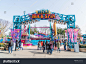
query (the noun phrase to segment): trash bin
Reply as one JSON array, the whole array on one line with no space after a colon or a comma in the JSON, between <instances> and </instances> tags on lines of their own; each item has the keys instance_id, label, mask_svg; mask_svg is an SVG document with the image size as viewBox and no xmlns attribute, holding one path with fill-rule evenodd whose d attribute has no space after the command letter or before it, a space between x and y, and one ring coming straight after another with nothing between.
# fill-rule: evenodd
<instances>
[{"instance_id":1,"label":"trash bin","mask_svg":"<svg viewBox=\"0 0 86 64\"><path fill-rule=\"evenodd\" d=\"M79 44L74 44L74 52L79 52Z\"/></svg>"}]
</instances>

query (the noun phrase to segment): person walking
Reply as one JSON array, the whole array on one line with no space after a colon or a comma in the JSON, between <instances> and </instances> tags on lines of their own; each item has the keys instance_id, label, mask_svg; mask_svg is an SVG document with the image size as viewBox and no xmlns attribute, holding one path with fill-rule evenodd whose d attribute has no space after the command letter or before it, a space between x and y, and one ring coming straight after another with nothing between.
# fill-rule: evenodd
<instances>
[{"instance_id":1,"label":"person walking","mask_svg":"<svg viewBox=\"0 0 86 64\"><path fill-rule=\"evenodd\" d=\"M60 41L58 41L57 44L57 52L58 50L59 48L59 54L60 52Z\"/></svg>"},{"instance_id":2,"label":"person walking","mask_svg":"<svg viewBox=\"0 0 86 64\"><path fill-rule=\"evenodd\" d=\"M40 40L38 43L38 51L39 49L39 44Z\"/></svg>"},{"instance_id":3,"label":"person walking","mask_svg":"<svg viewBox=\"0 0 86 64\"><path fill-rule=\"evenodd\" d=\"M53 48L53 42L51 40L48 46L49 46L47 53L50 54L48 53L52 54Z\"/></svg>"},{"instance_id":4,"label":"person walking","mask_svg":"<svg viewBox=\"0 0 86 64\"><path fill-rule=\"evenodd\" d=\"M64 44L64 49L66 52L67 41L65 39Z\"/></svg>"},{"instance_id":5,"label":"person walking","mask_svg":"<svg viewBox=\"0 0 86 64\"><path fill-rule=\"evenodd\" d=\"M19 41L19 48L21 48L21 38Z\"/></svg>"},{"instance_id":6,"label":"person walking","mask_svg":"<svg viewBox=\"0 0 86 64\"><path fill-rule=\"evenodd\" d=\"M20 49L21 51L21 47L23 51L23 43L21 41Z\"/></svg>"},{"instance_id":7,"label":"person walking","mask_svg":"<svg viewBox=\"0 0 86 64\"><path fill-rule=\"evenodd\" d=\"M41 45L43 49L43 41L41 41Z\"/></svg>"},{"instance_id":8,"label":"person walking","mask_svg":"<svg viewBox=\"0 0 86 64\"><path fill-rule=\"evenodd\" d=\"M12 38L8 45L9 49L8 47L9 51L9 55L11 50L11 54L12 52L13 43Z\"/></svg>"},{"instance_id":9,"label":"person walking","mask_svg":"<svg viewBox=\"0 0 86 64\"><path fill-rule=\"evenodd\" d=\"M56 39L55 42L55 51L57 47Z\"/></svg>"},{"instance_id":10,"label":"person walking","mask_svg":"<svg viewBox=\"0 0 86 64\"><path fill-rule=\"evenodd\" d=\"M18 47L18 40L16 38L15 47L15 52Z\"/></svg>"},{"instance_id":11,"label":"person walking","mask_svg":"<svg viewBox=\"0 0 86 64\"><path fill-rule=\"evenodd\" d=\"M45 51L45 40L43 43L43 54Z\"/></svg>"}]
</instances>

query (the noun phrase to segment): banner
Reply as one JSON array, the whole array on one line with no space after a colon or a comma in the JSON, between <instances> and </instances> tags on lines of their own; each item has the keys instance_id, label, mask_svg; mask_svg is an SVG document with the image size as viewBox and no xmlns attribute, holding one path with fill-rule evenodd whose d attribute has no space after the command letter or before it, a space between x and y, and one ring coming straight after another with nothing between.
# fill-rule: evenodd
<instances>
[{"instance_id":1,"label":"banner","mask_svg":"<svg viewBox=\"0 0 86 64\"><path fill-rule=\"evenodd\" d=\"M74 42L77 42L77 38L79 29L74 29Z\"/></svg>"},{"instance_id":2,"label":"banner","mask_svg":"<svg viewBox=\"0 0 86 64\"><path fill-rule=\"evenodd\" d=\"M77 38L79 29L68 29L66 30L65 31L65 32L67 36L67 41L68 39L68 32L69 34L69 43L71 39L71 42L77 42Z\"/></svg>"},{"instance_id":3,"label":"banner","mask_svg":"<svg viewBox=\"0 0 86 64\"><path fill-rule=\"evenodd\" d=\"M69 43L71 39L71 29L67 29L67 30L69 34Z\"/></svg>"},{"instance_id":4,"label":"banner","mask_svg":"<svg viewBox=\"0 0 86 64\"><path fill-rule=\"evenodd\" d=\"M19 39L20 31L20 29L11 29L11 36L14 43L16 39Z\"/></svg>"}]
</instances>

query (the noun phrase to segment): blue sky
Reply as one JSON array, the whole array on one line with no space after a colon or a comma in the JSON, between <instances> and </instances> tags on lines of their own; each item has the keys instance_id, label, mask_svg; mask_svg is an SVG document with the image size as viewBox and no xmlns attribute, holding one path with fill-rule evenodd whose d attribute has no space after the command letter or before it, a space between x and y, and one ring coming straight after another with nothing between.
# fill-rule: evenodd
<instances>
[{"instance_id":1,"label":"blue sky","mask_svg":"<svg viewBox=\"0 0 86 64\"><path fill-rule=\"evenodd\" d=\"M74 15L72 14L74 14L76 19L76 25L78 25L81 29L83 31L81 31L83 34L86 33L85 30L86 32L85 26L86 28L86 7L85 9L86 5L86 0L0 0L0 19L8 20L8 21L12 22L13 18L13 15L23 15L23 11L26 11L26 14L34 12L37 10L43 9L47 9L51 11L52 12L54 12L67 15L70 14ZM34 23L38 26L42 26L46 25L49 26L49 24L48 20L41 20L40 22ZM57 27L62 27L63 28L67 26L65 25L57 24ZM4 14L4 11L6 11L6 14ZM35 24L30 25L32 26ZM73 3L73 5L70 4Z\"/></svg>"}]
</instances>

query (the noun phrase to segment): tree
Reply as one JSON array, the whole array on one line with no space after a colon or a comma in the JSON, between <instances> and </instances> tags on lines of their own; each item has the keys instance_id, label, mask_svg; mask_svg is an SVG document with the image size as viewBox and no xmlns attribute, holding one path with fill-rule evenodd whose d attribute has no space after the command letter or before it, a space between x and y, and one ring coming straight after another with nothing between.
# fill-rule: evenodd
<instances>
[{"instance_id":1,"label":"tree","mask_svg":"<svg viewBox=\"0 0 86 64\"><path fill-rule=\"evenodd\" d=\"M81 30L79 26L77 25L76 24L76 29L79 29L78 34L79 39L82 35L81 34Z\"/></svg>"},{"instance_id":2,"label":"tree","mask_svg":"<svg viewBox=\"0 0 86 64\"><path fill-rule=\"evenodd\" d=\"M30 34L34 34L34 30L33 32L31 28L30 30Z\"/></svg>"},{"instance_id":3,"label":"tree","mask_svg":"<svg viewBox=\"0 0 86 64\"><path fill-rule=\"evenodd\" d=\"M0 33L1 37L3 36L4 38L5 35L5 31L6 33L11 26L12 28L12 24L9 22L5 20L1 19L0 20L0 25L1 35Z\"/></svg>"},{"instance_id":4,"label":"tree","mask_svg":"<svg viewBox=\"0 0 86 64\"><path fill-rule=\"evenodd\" d=\"M38 32L37 29L38 28L34 28L34 32ZM36 27L36 25L35 23L34 27Z\"/></svg>"},{"instance_id":5,"label":"tree","mask_svg":"<svg viewBox=\"0 0 86 64\"><path fill-rule=\"evenodd\" d=\"M65 35L65 32L66 28L62 29L63 28L58 28L57 26L57 34Z\"/></svg>"}]
</instances>

